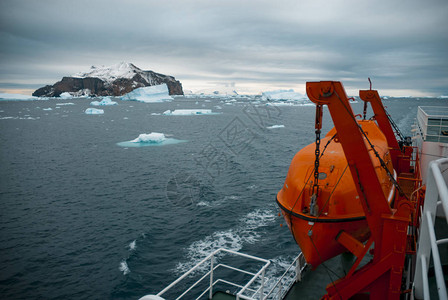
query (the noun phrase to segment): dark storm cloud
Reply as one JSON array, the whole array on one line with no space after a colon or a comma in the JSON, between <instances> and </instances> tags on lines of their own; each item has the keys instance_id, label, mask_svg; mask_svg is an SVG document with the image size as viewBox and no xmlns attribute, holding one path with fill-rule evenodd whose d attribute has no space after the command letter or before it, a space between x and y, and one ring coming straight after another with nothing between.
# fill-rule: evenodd
<instances>
[{"instance_id":1,"label":"dark storm cloud","mask_svg":"<svg viewBox=\"0 0 448 300\"><path fill-rule=\"evenodd\" d=\"M284 86L294 87L307 81L326 79L342 80L353 88L365 88L368 75L374 79L377 88L407 90L436 94L448 93L448 2L435 0L423 1L350 1L212 1L32 1L2 0L0 4L0 83L31 84L50 84L66 75L85 70L92 64L110 65L122 61L129 61L144 69L151 69L176 76L180 81L202 83L233 82L267 87Z\"/></svg>"}]
</instances>

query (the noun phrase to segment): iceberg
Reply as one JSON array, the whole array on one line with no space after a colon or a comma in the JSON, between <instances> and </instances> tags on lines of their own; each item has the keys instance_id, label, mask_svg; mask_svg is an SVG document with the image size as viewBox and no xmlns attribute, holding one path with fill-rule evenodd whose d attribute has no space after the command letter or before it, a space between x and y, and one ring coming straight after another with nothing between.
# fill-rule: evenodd
<instances>
[{"instance_id":1,"label":"iceberg","mask_svg":"<svg viewBox=\"0 0 448 300\"><path fill-rule=\"evenodd\" d=\"M274 106L278 107L283 106L315 106L315 104L310 101L305 101L304 99L304 101L286 102L272 102L266 103L266 106Z\"/></svg>"},{"instance_id":2,"label":"iceberg","mask_svg":"<svg viewBox=\"0 0 448 300\"><path fill-rule=\"evenodd\" d=\"M117 143L118 146L125 147L134 147L155 146L160 146L179 143L188 142L185 140L179 140L172 138L167 138L164 133L152 132L148 134L144 133L140 134L136 139L129 141Z\"/></svg>"},{"instance_id":3,"label":"iceberg","mask_svg":"<svg viewBox=\"0 0 448 300\"><path fill-rule=\"evenodd\" d=\"M102 106L117 105L117 102L113 101L112 101L110 97L105 97L103 100L99 101L92 101L90 104L90 105L95 106Z\"/></svg>"},{"instance_id":4,"label":"iceberg","mask_svg":"<svg viewBox=\"0 0 448 300\"><path fill-rule=\"evenodd\" d=\"M278 101L291 100L305 100L309 101L307 97L304 95L300 93L296 92L292 89L288 89L290 90L278 90L263 92L262 95L262 100Z\"/></svg>"},{"instance_id":5,"label":"iceberg","mask_svg":"<svg viewBox=\"0 0 448 300\"><path fill-rule=\"evenodd\" d=\"M240 94L236 91L234 86L228 87L230 86L225 86L227 87L219 87L203 89L196 92L195 94L201 96L207 96L212 98L231 97L237 96Z\"/></svg>"},{"instance_id":6,"label":"iceberg","mask_svg":"<svg viewBox=\"0 0 448 300\"><path fill-rule=\"evenodd\" d=\"M7 100L11 101L24 100L48 100L41 98L32 96L20 94L4 93L0 93L0 100Z\"/></svg>"},{"instance_id":7,"label":"iceberg","mask_svg":"<svg viewBox=\"0 0 448 300\"><path fill-rule=\"evenodd\" d=\"M200 115L207 115L220 114L218 113L212 112L212 110L210 109L177 109L172 111L168 110L167 109L164 113L163 111L163 115L174 115L181 116Z\"/></svg>"},{"instance_id":8,"label":"iceberg","mask_svg":"<svg viewBox=\"0 0 448 300\"><path fill-rule=\"evenodd\" d=\"M85 114L104 114L104 110L100 109L92 108L88 108L85 110Z\"/></svg>"},{"instance_id":9,"label":"iceberg","mask_svg":"<svg viewBox=\"0 0 448 300\"><path fill-rule=\"evenodd\" d=\"M161 102L174 100L169 94L167 84L162 84L160 85L150 86L138 88L124 95L120 98L121 100L136 101L147 103Z\"/></svg>"}]
</instances>

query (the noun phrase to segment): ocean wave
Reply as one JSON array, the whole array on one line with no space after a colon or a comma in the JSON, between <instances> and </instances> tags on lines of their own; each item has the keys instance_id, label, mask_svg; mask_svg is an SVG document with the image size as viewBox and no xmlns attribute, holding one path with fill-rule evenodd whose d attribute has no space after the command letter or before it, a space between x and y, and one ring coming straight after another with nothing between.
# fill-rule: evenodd
<instances>
[{"instance_id":1,"label":"ocean wave","mask_svg":"<svg viewBox=\"0 0 448 300\"><path fill-rule=\"evenodd\" d=\"M267 225L275 220L275 213L270 210L264 210L258 209L249 213L244 217L239 220L239 225L233 228L223 231L218 231L200 240L194 242L186 249L187 253L188 261L178 263L175 268L176 273L183 273L190 269L212 252L220 248L224 248L236 251L241 250L244 244L255 244L260 238L260 234L256 232L256 230Z\"/></svg>"},{"instance_id":2,"label":"ocean wave","mask_svg":"<svg viewBox=\"0 0 448 300\"><path fill-rule=\"evenodd\" d=\"M127 263L126 259L124 259L120 262L119 269L122 273L123 271L123 275L126 275L130 273L130 270Z\"/></svg>"},{"instance_id":3,"label":"ocean wave","mask_svg":"<svg viewBox=\"0 0 448 300\"><path fill-rule=\"evenodd\" d=\"M130 250L132 251L136 249L136 240L134 240L128 245L129 249Z\"/></svg>"}]
</instances>

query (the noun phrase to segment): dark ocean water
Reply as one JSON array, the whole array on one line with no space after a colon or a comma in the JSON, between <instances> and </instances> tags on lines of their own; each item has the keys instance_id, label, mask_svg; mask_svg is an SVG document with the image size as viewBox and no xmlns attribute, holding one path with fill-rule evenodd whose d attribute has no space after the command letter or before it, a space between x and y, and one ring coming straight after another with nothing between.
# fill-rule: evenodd
<instances>
[{"instance_id":1,"label":"dark ocean water","mask_svg":"<svg viewBox=\"0 0 448 300\"><path fill-rule=\"evenodd\" d=\"M80 99L36 101L0 101L0 293L3 299L137 299L145 294L156 293L216 248L224 247L273 260L273 266L268 276L275 277L299 251L282 219L275 203L275 195L282 186L292 157L302 147L314 141L314 106L272 107L242 99L226 104L224 99L176 98L173 102L148 104L118 100L118 105L103 107L105 115L87 115L83 113L93 99ZM388 111L405 134L409 135L419 105L447 106L447 100L410 98L385 100ZM170 137L189 142L156 147L121 148L117 143L135 139L140 133L160 132ZM309 281L310 292L304 292L304 299L321 297L330 280L326 271L317 269ZM222 114L197 116L167 116L150 114L183 108L207 108ZM323 133L331 128L330 115L325 110ZM361 113L362 103L353 103L354 111ZM266 129L272 125L284 125L284 128ZM333 268L340 272L340 267L334 262Z\"/></svg>"}]
</instances>

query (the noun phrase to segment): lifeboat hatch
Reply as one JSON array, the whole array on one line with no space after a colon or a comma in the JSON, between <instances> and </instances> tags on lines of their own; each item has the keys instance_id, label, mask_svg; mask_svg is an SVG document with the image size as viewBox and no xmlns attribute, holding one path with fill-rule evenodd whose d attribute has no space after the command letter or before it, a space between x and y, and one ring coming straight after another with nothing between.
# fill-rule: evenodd
<instances>
[{"instance_id":1,"label":"lifeboat hatch","mask_svg":"<svg viewBox=\"0 0 448 300\"><path fill-rule=\"evenodd\" d=\"M336 184L339 178L339 168L337 168L333 165L329 166L329 167L320 165L322 166L319 166L319 188L333 188ZM313 166L308 168L306 175L304 178L304 183L311 187L313 186L313 180L314 168Z\"/></svg>"}]
</instances>

